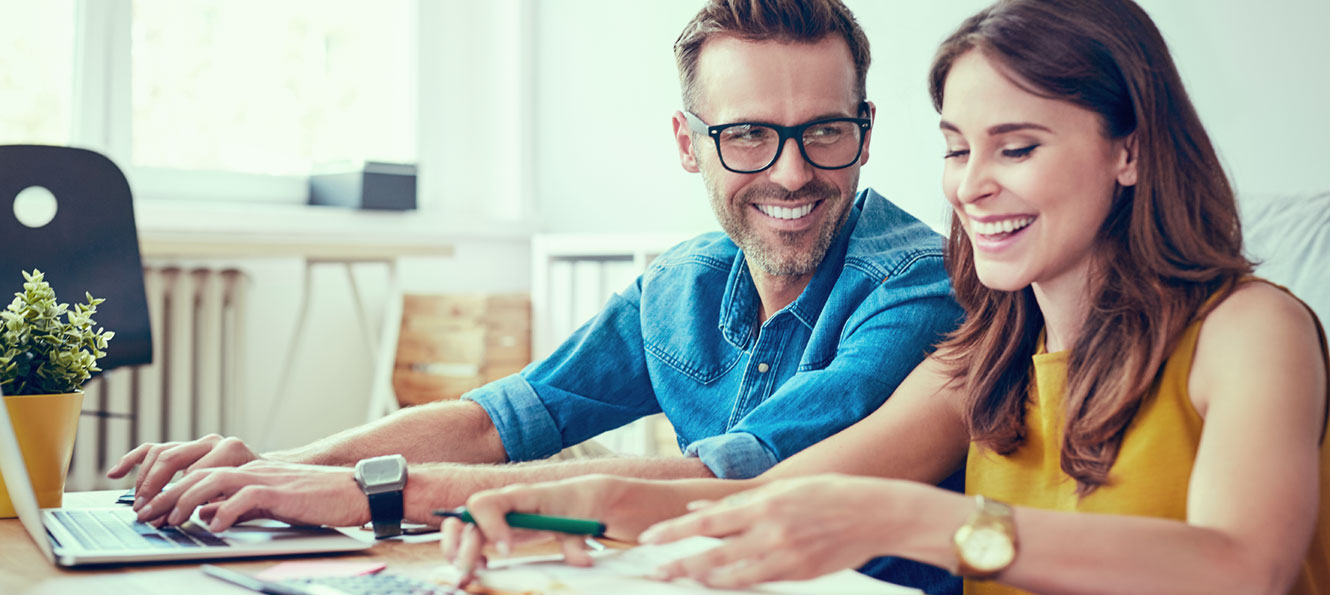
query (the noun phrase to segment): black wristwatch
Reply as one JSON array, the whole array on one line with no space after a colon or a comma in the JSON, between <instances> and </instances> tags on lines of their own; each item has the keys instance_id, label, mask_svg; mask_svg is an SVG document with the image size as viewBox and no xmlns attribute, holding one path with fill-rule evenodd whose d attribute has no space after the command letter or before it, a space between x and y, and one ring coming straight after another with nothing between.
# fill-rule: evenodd
<instances>
[{"instance_id":1,"label":"black wristwatch","mask_svg":"<svg viewBox=\"0 0 1330 595\"><path fill-rule=\"evenodd\" d=\"M376 540L401 535L401 524L404 514L403 493L407 478L407 466L405 458L401 455L390 455L361 460L355 466L354 479L367 496Z\"/></svg>"}]
</instances>

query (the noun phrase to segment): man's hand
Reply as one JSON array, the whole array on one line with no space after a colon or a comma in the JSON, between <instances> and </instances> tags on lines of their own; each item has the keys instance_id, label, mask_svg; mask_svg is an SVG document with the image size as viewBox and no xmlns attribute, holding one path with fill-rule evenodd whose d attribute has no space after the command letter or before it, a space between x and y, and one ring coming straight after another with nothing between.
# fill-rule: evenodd
<instances>
[{"instance_id":1,"label":"man's hand","mask_svg":"<svg viewBox=\"0 0 1330 595\"><path fill-rule=\"evenodd\" d=\"M123 456L119 462L106 473L109 478L116 479L123 477L137 464L139 469L135 479L135 497L134 510L138 511L150 500L157 496L177 472L183 471L188 473L198 469L217 467L236 467L261 458L239 439L234 437L224 438L215 433L190 442L144 443Z\"/></svg>"},{"instance_id":2,"label":"man's hand","mask_svg":"<svg viewBox=\"0 0 1330 595\"><path fill-rule=\"evenodd\" d=\"M297 525L357 526L370 521L368 501L354 479L353 469L258 460L241 466L199 469L186 474L181 480L146 503L138 512L138 520L159 525L178 525L187 521L196 508L212 532L223 531L238 522L258 518L269 518Z\"/></svg>"}]
</instances>

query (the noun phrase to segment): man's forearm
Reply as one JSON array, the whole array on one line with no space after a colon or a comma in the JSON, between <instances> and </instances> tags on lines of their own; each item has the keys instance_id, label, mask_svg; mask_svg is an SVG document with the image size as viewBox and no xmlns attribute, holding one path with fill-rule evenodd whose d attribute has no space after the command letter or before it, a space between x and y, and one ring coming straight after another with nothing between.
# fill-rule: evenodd
<instances>
[{"instance_id":1,"label":"man's forearm","mask_svg":"<svg viewBox=\"0 0 1330 595\"><path fill-rule=\"evenodd\" d=\"M508 465L474 465L440 464L411 466L405 497L406 518L411 521L438 524L438 520L431 516L431 510L461 506L473 493L519 483L533 483L551 481L592 474L603 474L646 479L679 479L714 478L714 474L696 457L627 457L616 456L552 462L540 461Z\"/></svg>"},{"instance_id":2,"label":"man's forearm","mask_svg":"<svg viewBox=\"0 0 1330 595\"><path fill-rule=\"evenodd\" d=\"M289 462L324 465L352 465L361 459L388 454L402 454L410 462L502 463L508 459L497 431L484 409L472 401L451 401L408 408L371 423L347 430L299 448L265 454L267 458Z\"/></svg>"}]
</instances>

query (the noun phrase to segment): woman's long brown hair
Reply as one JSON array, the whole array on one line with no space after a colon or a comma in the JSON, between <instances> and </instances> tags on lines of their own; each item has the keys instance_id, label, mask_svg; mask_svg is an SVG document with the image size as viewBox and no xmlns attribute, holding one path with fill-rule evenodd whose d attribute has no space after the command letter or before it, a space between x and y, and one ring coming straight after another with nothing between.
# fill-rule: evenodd
<instances>
[{"instance_id":1,"label":"woman's long brown hair","mask_svg":"<svg viewBox=\"0 0 1330 595\"><path fill-rule=\"evenodd\" d=\"M934 107L941 112L946 77L955 60L969 51L981 51L1017 84L1037 95L1066 101L1099 114L1106 138L1123 139L1133 135L1138 181L1133 187L1119 187L1095 243L1091 306L1069 358L1061 466L1084 496L1107 482L1125 432L1181 334L1213 294L1230 290L1252 267L1242 252L1242 237L1234 193L1208 137L1186 93L1163 38L1146 13L1130 0L1003 0L968 19L940 47L929 76ZM972 245L954 215L947 248L947 264L957 298L968 317L940 349L954 379L967 395L967 423L974 443L1008 455L1024 443L1032 361L1044 320L1029 287L1012 293L987 288L977 280Z\"/></svg>"}]
</instances>

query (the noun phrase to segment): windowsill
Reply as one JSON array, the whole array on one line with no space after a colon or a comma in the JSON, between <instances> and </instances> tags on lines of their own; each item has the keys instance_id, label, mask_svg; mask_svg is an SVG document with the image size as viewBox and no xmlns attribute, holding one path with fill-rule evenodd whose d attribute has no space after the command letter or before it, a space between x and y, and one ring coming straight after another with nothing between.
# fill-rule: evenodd
<instances>
[{"instance_id":1,"label":"windowsill","mask_svg":"<svg viewBox=\"0 0 1330 595\"><path fill-rule=\"evenodd\" d=\"M452 217L444 213L425 211L372 211L320 206L263 203L139 200L135 204L136 224L144 257L232 258L291 257L322 258L337 260L380 260L402 256L451 256L456 241L464 239L524 239L532 236L534 225L528 221L502 221Z\"/></svg>"}]
</instances>

